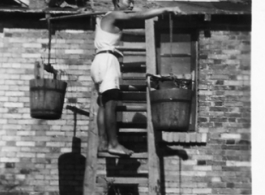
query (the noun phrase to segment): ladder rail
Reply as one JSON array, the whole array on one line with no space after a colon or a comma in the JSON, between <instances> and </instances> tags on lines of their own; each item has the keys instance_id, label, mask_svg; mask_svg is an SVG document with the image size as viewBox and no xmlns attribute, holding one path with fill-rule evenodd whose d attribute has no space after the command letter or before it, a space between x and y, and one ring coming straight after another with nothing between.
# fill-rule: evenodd
<instances>
[{"instance_id":1,"label":"ladder rail","mask_svg":"<svg viewBox=\"0 0 265 195\"><path fill-rule=\"evenodd\" d=\"M87 144L86 161L86 165L84 181L83 186L83 195L96 195L97 189L96 181L97 173L97 155L98 137L97 116L98 105L97 104L97 91L95 87L96 86L93 86L91 94L90 114L90 118L88 136Z\"/></svg>"},{"instance_id":2,"label":"ladder rail","mask_svg":"<svg viewBox=\"0 0 265 195\"><path fill-rule=\"evenodd\" d=\"M151 111L150 92L151 88L150 77L148 77L147 80L146 96L147 96L147 131L148 153L148 167L149 177L148 181L149 189L149 195L160 195L161 193L161 175L160 160L157 154L156 149L156 140L155 133L152 121ZM146 48L146 72L152 74L156 74L156 60L155 39L154 18L145 21L146 43L147 47Z\"/></svg>"}]
</instances>

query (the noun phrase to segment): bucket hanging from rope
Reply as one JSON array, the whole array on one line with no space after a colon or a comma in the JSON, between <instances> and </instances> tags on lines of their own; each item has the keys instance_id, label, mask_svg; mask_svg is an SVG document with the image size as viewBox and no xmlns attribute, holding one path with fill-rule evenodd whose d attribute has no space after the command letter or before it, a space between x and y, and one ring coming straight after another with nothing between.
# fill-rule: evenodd
<instances>
[{"instance_id":1,"label":"bucket hanging from rope","mask_svg":"<svg viewBox=\"0 0 265 195\"><path fill-rule=\"evenodd\" d=\"M44 64L41 62L36 62L34 71L35 75L35 79L30 80L30 113L32 118L51 120L59 119L61 118L64 102L67 85L65 81L58 80L59 76L59 71L56 70L51 66L50 61L51 39L51 31L50 20L48 20L49 33L48 54L48 64ZM53 79L44 79L44 70L53 74Z\"/></svg>"},{"instance_id":2,"label":"bucket hanging from rope","mask_svg":"<svg viewBox=\"0 0 265 195\"><path fill-rule=\"evenodd\" d=\"M31 117L41 119L52 119L50 120L60 119L62 113L67 83L63 81L52 79L34 79L30 80L30 99Z\"/></svg>"},{"instance_id":3,"label":"bucket hanging from rope","mask_svg":"<svg viewBox=\"0 0 265 195\"><path fill-rule=\"evenodd\" d=\"M171 75L165 76L148 74L147 72L148 86L150 95L150 102L152 121L155 130L172 131L187 131L189 127L190 121L191 107L193 83L193 79L188 79L194 77L191 75L185 75L185 79L178 79L181 75ZM177 88L171 88L159 89L159 84L164 81L173 81L176 87ZM157 89L151 91L151 78L153 86Z\"/></svg>"},{"instance_id":4,"label":"bucket hanging from rope","mask_svg":"<svg viewBox=\"0 0 265 195\"><path fill-rule=\"evenodd\" d=\"M154 127L157 130L180 131L187 131L189 126L190 118L191 99L192 95L191 90L183 89L174 88L170 89L165 89L153 91L150 92L151 107L152 119Z\"/></svg>"}]
</instances>

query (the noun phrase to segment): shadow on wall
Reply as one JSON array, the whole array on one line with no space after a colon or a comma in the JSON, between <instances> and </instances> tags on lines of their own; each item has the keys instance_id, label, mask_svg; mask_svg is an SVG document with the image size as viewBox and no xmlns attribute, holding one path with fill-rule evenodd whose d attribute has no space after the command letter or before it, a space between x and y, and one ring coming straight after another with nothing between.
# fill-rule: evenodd
<instances>
[{"instance_id":1,"label":"shadow on wall","mask_svg":"<svg viewBox=\"0 0 265 195\"><path fill-rule=\"evenodd\" d=\"M81 153L81 139L76 137L76 132L77 116L76 118L77 113L84 115L89 116L89 113L72 106L67 106L66 108L74 112L74 135L72 141L72 151L69 153L65 153L60 156L58 160L59 176L59 187L60 195L83 195L83 184L85 169L86 159Z\"/></svg>"},{"instance_id":2,"label":"shadow on wall","mask_svg":"<svg viewBox=\"0 0 265 195\"><path fill-rule=\"evenodd\" d=\"M131 177L133 181L134 178L135 180L136 174L138 178L139 176L140 175L136 173L141 164L136 159L130 158L119 158L117 162L115 158L108 158L106 159L107 169L107 177L126 177L124 178ZM138 184L115 184L110 181L110 182L107 183L108 190L107 195L139 195L138 188Z\"/></svg>"},{"instance_id":3,"label":"shadow on wall","mask_svg":"<svg viewBox=\"0 0 265 195\"><path fill-rule=\"evenodd\" d=\"M58 164L59 170L59 185L60 195L82 195L83 181L84 177L85 167L86 158L82 155L81 154L81 139L77 138L78 137L73 137L72 148L72 152L63 154L59 158Z\"/></svg>"}]
</instances>

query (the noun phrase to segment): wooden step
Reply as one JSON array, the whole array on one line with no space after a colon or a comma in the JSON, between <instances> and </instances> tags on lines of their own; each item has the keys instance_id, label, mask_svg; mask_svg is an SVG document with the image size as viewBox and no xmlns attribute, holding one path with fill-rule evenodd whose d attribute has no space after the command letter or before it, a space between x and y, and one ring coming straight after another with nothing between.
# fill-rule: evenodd
<instances>
[{"instance_id":1,"label":"wooden step","mask_svg":"<svg viewBox=\"0 0 265 195\"><path fill-rule=\"evenodd\" d=\"M147 129L145 128L120 128L119 131L119 133L146 133L147 131Z\"/></svg>"},{"instance_id":2,"label":"wooden step","mask_svg":"<svg viewBox=\"0 0 265 195\"><path fill-rule=\"evenodd\" d=\"M126 91L145 91L146 89L146 81L144 80L121 80L120 83L120 89Z\"/></svg>"},{"instance_id":3,"label":"wooden step","mask_svg":"<svg viewBox=\"0 0 265 195\"><path fill-rule=\"evenodd\" d=\"M134 153L130 156L122 155L114 155L107 152L98 152L98 157L109 158L137 158L141 159L140 158L144 159L148 158L148 154L146 152L138 153Z\"/></svg>"},{"instance_id":4,"label":"wooden step","mask_svg":"<svg viewBox=\"0 0 265 195\"><path fill-rule=\"evenodd\" d=\"M122 73L122 79L125 80L140 80L142 82L146 82L146 74L144 73L135 73L129 72L131 73Z\"/></svg>"},{"instance_id":5,"label":"wooden step","mask_svg":"<svg viewBox=\"0 0 265 195\"><path fill-rule=\"evenodd\" d=\"M142 177L112 177L100 176L101 175L97 176L97 183L102 184L103 184L103 185L107 183L112 184L141 184L141 186L147 186L148 182L148 178Z\"/></svg>"},{"instance_id":6,"label":"wooden step","mask_svg":"<svg viewBox=\"0 0 265 195\"><path fill-rule=\"evenodd\" d=\"M146 51L146 47L144 46L120 46L116 47L117 49L123 52L129 51L133 51L142 52Z\"/></svg>"}]
</instances>

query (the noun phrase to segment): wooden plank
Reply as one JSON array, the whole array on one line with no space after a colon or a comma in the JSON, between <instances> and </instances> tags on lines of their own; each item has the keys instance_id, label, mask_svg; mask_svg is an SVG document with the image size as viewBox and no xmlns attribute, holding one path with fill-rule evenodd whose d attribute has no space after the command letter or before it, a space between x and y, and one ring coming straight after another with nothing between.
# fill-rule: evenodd
<instances>
[{"instance_id":1,"label":"wooden plank","mask_svg":"<svg viewBox=\"0 0 265 195\"><path fill-rule=\"evenodd\" d=\"M95 88L96 87L93 87L91 95L90 115L90 119L88 135L87 149L86 162L86 167L85 174L84 183L83 187L84 195L96 195L96 189L97 191L96 184L97 164L97 155L98 137L97 118L97 114L98 106L96 101L97 99L97 92Z\"/></svg>"},{"instance_id":2,"label":"wooden plank","mask_svg":"<svg viewBox=\"0 0 265 195\"><path fill-rule=\"evenodd\" d=\"M154 23L154 19L150 19L145 21L145 25L146 31L145 30L146 40L146 45L149 47L146 47L146 57L147 73L154 74L156 74L156 60L155 43L155 38Z\"/></svg>"},{"instance_id":3,"label":"wooden plank","mask_svg":"<svg viewBox=\"0 0 265 195\"><path fill-rule=\"evenodd\" d=\"M120 89L124 91L145 91L146 87L146 82L143 80L121 80L120 83Z\"/></svg>"},{"instance_id":4,"label":"wooden plank","mask_svg":"<svg viewBox=\"0 0 265 195\"><path fill-rule=\"evenodd\" d=\"M141 158L145 159L149 156L148 155L146 152L140 153L134 153L130 156L126 156L118 155L109 154L108 152L99 152L98 155L98 157L111 158Z\"/></svg>"},{"instance_id":5,"label":"wooden plank","mask_svg":"<svg viewBox=\"0 0 265 195\"><path fill-rule=\"evenodd\" d=\"M122 73L122 79L125 80L141 80L145 82L145 75L147 74L143 73L137 73L139 72L135 73L129 72L131 73Z\"/></svg>"},{"instance_id":6,"label":"wooden plank","mask_svg":"<svg viewBox=\"0 0 265 195\"><path fill-rule=\"evenodd\" d=\"M161 171L159 159L156 152L156 139L153 125L152 120L151 111L150 92L150 77L148 78L149 82L149 87L147 87L147 132L148 148L148 163L149 179L148 183L149 187L149 195L156 195L154 194L160 195L161 193L161 185L160 187L161 181Z\"/></svg>"},{"instance_id":7,"label":"wooden plank","mask_svg":"<svg viewBox=\"0 0 265 195\"><path fill-rule=\"evenodd\" d=\"M147 184L147 178L143 178L139 177L140 178L134 177L111 177L99 176L97 179L98 183L103 183L120 184Z\"/></svg>"},{"instance_id":8,"label":"wooden plank","mask_svg":"<svg viewBox=\"0 0 265 195\"><path fill-rule=\"evenodd\" d=\"M145 128L120 128L119 131L119 133L146 133L147 131L147 129Z\"/></svg>"},{"instance_id":9,"label":"wooden plank","mask_svg":"<svg viewBox=\"0 0 265 195\"><path fill-rule=\"evenodd\" d=\"M146 89L146 81L144 80L132 80L126 79L128 80L122 80L120 81L120 85L133 85L144 86Z\"/></svg>"},{"instance_id":10,"label":"wooden plank","mask_svg":"<svg viewBox=\"0 0 265 195\"><path fill-rule=\"evenodd\" d=\"M130 46L117 46L116 48L121 51L146 51L146 50L145 46L140 46L142 45L138 46L139 45L133 46L134 45Z\"/></svg>"},{"instance_id":11,"label":"wooden plank","mask_svg":"<svg viewBox=\"0 0 265 195\"><path fill-rule=\"evenodd\" d=\"M160 167L159 158L156 152L156 139L153 125L151 115L150 89L150 77L148 77L148 87L146 88L147 100L147 126L148 154L148 168L149 174L148 181L149 191L149 195L161 194L161 171ZM146 49L146 57L147 73L154 74L156 74L156 61L155 40L154 19L145 20L146 44L148 46Z\"/></svg>"},{"instance_id":12,"label":"wooden plank","mask_svg":"<svg viewBox=\"0 0 265 195\"><path fill-rule=\"evenodd\" d=\"M56 20L62 20L66 19L79 18L88 17L98 15L102 15L106 13L107 12L88 12L84 13L80 13L68 15L62 16L51 17L50 19L51 21ZM40 21L48 20L47 19L47 18L41 18Z\"/></svg>"}]
</instances>

